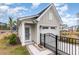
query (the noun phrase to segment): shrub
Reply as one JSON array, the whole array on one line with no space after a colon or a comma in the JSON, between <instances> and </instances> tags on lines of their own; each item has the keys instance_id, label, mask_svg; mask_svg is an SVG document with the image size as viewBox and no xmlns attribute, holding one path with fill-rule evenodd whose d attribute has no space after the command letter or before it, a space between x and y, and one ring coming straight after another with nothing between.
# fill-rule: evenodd
<instances>
[{"instance_id":1,"label":"shrub","mask_svg":"<svg viewBox=\"0 0 79 59\"><path fill-rule=\"evenodd\" d=\"M9 44L14 45L17 43L17 41L16 43L17 38L16 34L12 34L8 37L9 41Z\"/></svg>"}]
</instances>

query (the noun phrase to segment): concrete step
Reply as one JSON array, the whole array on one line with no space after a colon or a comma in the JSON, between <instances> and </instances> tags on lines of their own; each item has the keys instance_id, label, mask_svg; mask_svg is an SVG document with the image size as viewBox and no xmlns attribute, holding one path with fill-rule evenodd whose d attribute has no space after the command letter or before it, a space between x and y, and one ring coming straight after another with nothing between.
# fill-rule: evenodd
<instances>
[{"instance_id":1,"label":"concrete step","mask_svg":"<svg viewBox=\"0 0 79 59\"><path fill-rule=\"evenodd\" d=\"M48 49L41 50L41 51L34 45L27 45L28 50L30 51L32 55L53 55L54 53Z\"/></svg>"},{"instance_id":2,"label":"concrete step","mask_svg":"<svg viewBox=\"0 0 79 59\"><path fill-rule=\"evenodd\" d=\"M30 45L34 44L34 42L30 41L26 41L25 43L26 45Z\"/></svg>"}]
</instances>

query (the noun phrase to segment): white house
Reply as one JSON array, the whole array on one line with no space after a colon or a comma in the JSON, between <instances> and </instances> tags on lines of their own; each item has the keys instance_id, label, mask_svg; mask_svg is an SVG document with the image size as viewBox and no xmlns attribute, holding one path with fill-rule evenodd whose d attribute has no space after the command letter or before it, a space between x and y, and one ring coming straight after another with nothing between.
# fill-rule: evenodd
<instances>
[{"instance_id":1,"label":"white house","mask_svg":"<svg viewBox=\"0 0 79 59\"><path fill-rule=\"evenodd\" d=\"M47 33L52 33L56 35L60 35L60 26L62 22L60 17L54 5L55 4L49 4L49 6L47 7L42 11L40 13L36 15L24 17L19 18L20 22L19 25L18 29L19 28L18 32L20 40L23 46L24 45L27 43L34 42L37 44L40 44L40 33L44 33L42 34Z\"/></svg>"}]
</instances>

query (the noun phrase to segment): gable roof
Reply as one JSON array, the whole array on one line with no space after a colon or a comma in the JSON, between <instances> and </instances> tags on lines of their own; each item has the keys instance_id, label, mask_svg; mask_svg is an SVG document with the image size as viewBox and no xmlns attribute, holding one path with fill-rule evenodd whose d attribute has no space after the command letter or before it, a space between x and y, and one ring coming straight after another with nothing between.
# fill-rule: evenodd
<instances>
[{"instance_id":1,"label":"gable roof","mask_svg":"<svg viewBox=\"0 0 79 59\"><path fill-rule=\"evenodd\" d=\"M20 20L26 19L30 19L35 18L36 19L40 16L38 15L30 15L32 16L28 16L17 18Z\"/></svg>"},{"instance_id":2,"label":"gable roof","mask_svg":"<svg viewBox=\"0 0 79 59\"><path fill-rule=\"evenodd\" d=\"M55 13L57 17L56 17L62 25L62 20L54 4L51 5L55 8L54 9Z\"/></svg>"},{"instance_id":3,"label":"gable roof","mask_svg":"<svg viewBox=\"0 0 79 59\"><path fill-rule=\"evenodd\" d=\"M42 11L35 15L27 16L22 17L18 18L19 20L26 19L30 19L35 18L36 19L47 9L50 5L47 6L47 7L42 10Z\"/></svg>"},{"instance_id":4,"label":"gable roof","mask_svg":"<svg viewBox=\"0 0 79 59\"><path fill-rule=\"evenodd\" d=\"M62 22L61 18L58 13L58 12L55 7L53 3L50 4L44 9L40 12L38 14L29 16L21 17L20 16L19 20L28 19L34 19L38 21L39 21L42 16L52 7L53 7L54 11L56 15L55 15L57 19L58 19L61 24Z\"/></svg>"},{"instance_id":5,"label":"gable roof","mask_svg":"<svg viewBox=\"0 0 79 59\"><path fill-rule=\"evenodd\" d=\"M58 12L56 8L52 2L48 7L40 16L41 17L38 17L37 21L40 21L40 18L52 7L54 11L54 15L55 15L57 20L61 23L62 23L61 17L60 17Z\"/></svg>"}]
</instances>

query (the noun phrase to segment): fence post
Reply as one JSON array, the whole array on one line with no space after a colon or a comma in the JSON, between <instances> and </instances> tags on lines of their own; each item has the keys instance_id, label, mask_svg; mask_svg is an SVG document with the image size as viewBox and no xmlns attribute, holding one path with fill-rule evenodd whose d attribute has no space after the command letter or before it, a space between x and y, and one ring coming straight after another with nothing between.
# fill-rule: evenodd
<instances>
[{"instance_id":1,"label":"fence post","mask_svg":"<svg viewBox=\"0 0 79 59\"><path fill-rule=\"evenodd\" d=\"M44 33L44 46L45 48L45 43L46 35Z\"/></svg>"},{"instance_id":2,"label":"fence post","mask_svg":"<svg viewBox=\"0 0 79 59\"><path fill-rule=\"evenodd\" d=\"M55 40L56 38L56 56L58 54L57 47L57 41L58 37L57 34Z\"/></svg>"}]
</instances>

